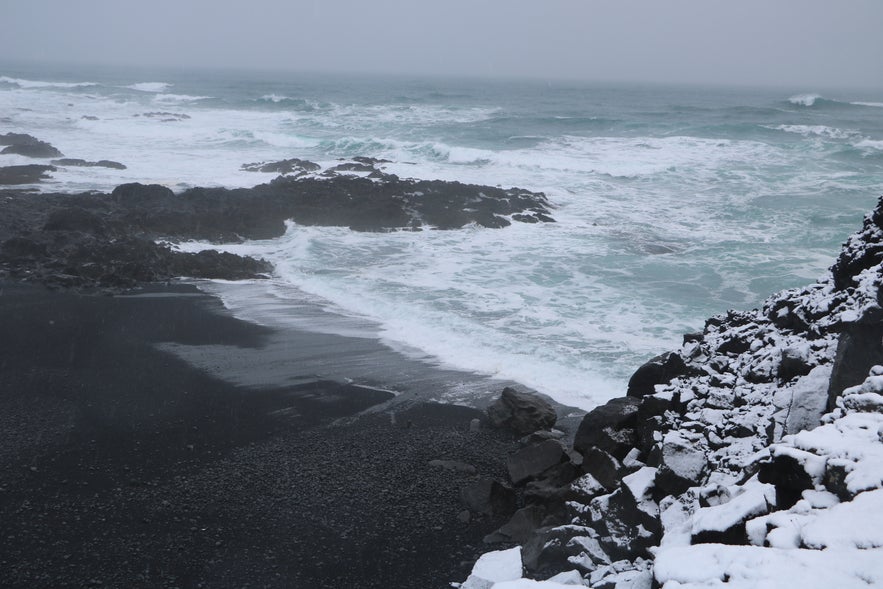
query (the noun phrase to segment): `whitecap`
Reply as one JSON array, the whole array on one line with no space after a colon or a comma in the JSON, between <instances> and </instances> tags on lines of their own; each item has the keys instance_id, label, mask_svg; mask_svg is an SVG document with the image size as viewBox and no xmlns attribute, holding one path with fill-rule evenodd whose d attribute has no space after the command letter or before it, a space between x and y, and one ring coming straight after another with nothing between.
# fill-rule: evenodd
<instances>
[{"instance_id":1,"label":"whitecap","mask_svg":"<svg viewBox=\"0 0 883 589\"><path fill-rule=\"evenodd\" d=\"M883 103L879 102L865 102L860 101L856 102L851 102L850 104L858 106L872 107L879 108L883 108Z\"/></svg>"},{"instance_id":2,"label":"whitecap","mask_svg":"<svg viewBox=\"0 0 883 589\"><path fill-rule=\"evenodd\" d=\"M261 97L260 100L269 102L278 103L285 101L292 100L292 98L282 95L272 94L268 94Z\"/></svg>"},{"instance_id":3,"label":"whitecap","mask_svg":"<svg viewBox=\"0 0 883 589\"><path fill-rule=\"evenodd\" d=\"M50 88L61 88L66 89L96 86L100 84L93 82L80 82L74 83L41 81L13 78L5 76L0 76L0 83L4 83L16 85L23 89Z\"/></svg>"},{"instance_id":4,"label":"whitecap","mask_svg":"<svg viewBox=\"0 0 883 589\"><path fill-rule=\"evenodd\" d=\"M206 96L196 96L180 94L169 94L165 93L163 94L158 94L152 99L156 102L161 103L181 103L194 102L209 99L212 97Z\"/></svg>"},{"instance_id":5,"label":"whitecap","mask_svg":"<svg viewBox=\"0 0 883 589\"><path fill-rule=\"evenodd\" d=\"M765 127L767 128L807 136L815 136L833 139L846 139L853 138L860 135L857 131L840 129L822 125L780 125L776 126Z\"/></svg>"},{"instance_id":6,"label":"whitecap","mask_svg":"<svg viewBox=\"0 0 883 589\"><path fill-rule=\"evenodd\" d=\"M143 92L160 93L170 88L173 84L162 82L142 82L126 86L126 88Z\"/></svg>"},{"instance_id":7,"label":"whitecap","mask_svg":"<svg viewBox=\"0 0 883 589\"><path fill-rule=\"evenodd\" d=\"M810 107L814 105L816 101L822 98L822 96L818 94L812 93L807 93L805 94L800 94L792 96L788 99L789 102L796 105Z\"/></svg>"}]
</instances>

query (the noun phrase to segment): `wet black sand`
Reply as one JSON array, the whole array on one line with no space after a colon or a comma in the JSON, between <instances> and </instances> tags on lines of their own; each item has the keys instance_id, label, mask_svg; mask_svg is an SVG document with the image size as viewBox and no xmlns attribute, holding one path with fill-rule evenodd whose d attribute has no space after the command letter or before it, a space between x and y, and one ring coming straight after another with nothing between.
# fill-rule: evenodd
<instances>
[{"instance_id":1,"label":"wet black sand","mask_svg":"<svg viewBox=\"0 0 883 589\"><path fill-rule=\"evenodd\" d=\"M445 587L449 581L463 581L473 558L489 548L480 539L502 522L473 517L467 524L460 520L459 488L473 477L429 466L431 459L456 459L474 465L480 474L500 477L513 440L506 433L485 429L469 432L469 421L481 413L473 409L420 402L398 406L394 421L387 411L347 418L389 399L390 393L304 376L289 386L245 387L226 382L157 347L157 343L227 345L234 356L237 349L259 349L273 331L224 315L217 300L186 286L157 287L134 297L85 296L10 283L0 285L0 587ZM310 332L290 345L310 346ZM347 338L340 338L344 354Z\"/></svg>"}]
</instances>

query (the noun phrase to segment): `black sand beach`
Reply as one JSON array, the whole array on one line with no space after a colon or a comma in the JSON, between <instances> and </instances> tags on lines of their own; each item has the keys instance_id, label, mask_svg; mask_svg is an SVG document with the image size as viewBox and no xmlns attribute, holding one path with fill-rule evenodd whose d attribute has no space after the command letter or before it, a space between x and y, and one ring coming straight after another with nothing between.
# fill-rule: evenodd
<instances>
[{"instance_id":1,"label":"black sand beach","mask_svg":"<svg viewBox=\"0 0 883 589\"><path fill-rule=\"evenodd\" d=\"M260 348L273 331L229 317L216 299L185 285L146 288L134 296L88 296L5 281L0 294L0 587L442 587L465 578L474 559L489 548L480 540L503 522L482 518L461 521L460 487L476 476L427 464L434 459L458 460L473 465L480 475L502 477L513 435L497 430L469 431L469 421L482 415L477 409L421 402L399 406L394 420L387 411L342 420L390 398L390 393L304 376L296 385L259 387L235 385L158 348L158 344L227 345L232 352ZM298 346L310 346L311 334L304 332Z\"/></svg>"}]
</instances>

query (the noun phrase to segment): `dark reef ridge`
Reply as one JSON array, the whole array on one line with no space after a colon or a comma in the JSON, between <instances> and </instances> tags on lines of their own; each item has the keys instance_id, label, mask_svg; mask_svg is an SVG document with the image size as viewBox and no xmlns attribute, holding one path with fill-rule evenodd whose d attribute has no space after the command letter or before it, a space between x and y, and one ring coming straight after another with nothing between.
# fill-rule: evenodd
<instances>
[{"instance_id":1,"label":"dark reef ridge","mask_svg":"<svg viewBox=\"0 0 883 589\"><path fill-rule=\"evenodd\" d=\"M248 189L194 188L178 194L161 185L123 184L110 193L36 194L10 190L0 193L0 275L61 286L82 287L129 287L140 283L163 281L180 276L236 279L262 276L272 270L268 263L230 254L207 253L191 254L180 253L161 241L204 240L214 242L240 242L247 239L266 239L284 235L287 219L301 225L343 226L360 231L455 229L471 224L489 228L502 228L514 222L553 222L548 201L542 193L441 181L408 180L381 173L380 177L366 178L342 174L323 177L281 177ZM0 169L29 180L53 169L49 166L15 166ZM310 170L309 162L289 160L286 164ZM107 165L112 162L78 163L70 165Z\"/></svg>"}]
</instances>

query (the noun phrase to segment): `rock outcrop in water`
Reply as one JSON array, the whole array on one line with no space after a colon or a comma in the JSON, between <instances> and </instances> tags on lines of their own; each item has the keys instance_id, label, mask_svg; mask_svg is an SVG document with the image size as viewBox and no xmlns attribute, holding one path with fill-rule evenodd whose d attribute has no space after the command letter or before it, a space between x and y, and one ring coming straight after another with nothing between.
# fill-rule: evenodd
<instances>
[{"instance_id":1,"label":"rock outcrop in water","mask_svg":"<svg viewBox=\"0 0 883 589\"><path fill-rule=\"evenodd\" d=\"M883 257L883 199L849 240L828 276L806 288L783 291L769 298L759 309L709 318L702 333L685 336L682 348L647 362L630 381L628 395L588 412L577 432L569 462L554 466L560 474L568 466L575 475L538 494L524 494L525 505L540 512L528 534L522 532L521 562L530 578L559 580L564 570L585 585L608 588L705 587L724 582L728 587L785 586L883 586L883 383ZM484 555L483 570L512 560L511 550ZM552 479L549 471L536 479ZM494 587L492 582L473 586Z\"/></svg>"},{"instance_id":2,"label":"rock outcrop in water","mask_svg":"<svg viewBox=\"0 0 883 589\"><path fill-rule=\"evenodd\" d=\"M12 191L2 193L4 214L0 220L0 275L39 281L61 286L124 287L147 281L160 281L182 276L238 279L260 276L272 270L268 263L229 254L183 254L163 243L187 240L230 242L278 237L286 231L286 219L302 225L343 226L362 231L454 229L472 224L495 229L517 222L551 222L550 207L544 195L526 191L439 181L405 180L385 174L380 178L365 178L347 175L300 178L281 176L271 182L248 189L194 188L177 195L163 185L121 184L109 194L34 194ZM20 174L42 174L49 167L29 168Z\"/></svg>"},{"instance_id":3,"label":"rock outcrop in water","mask_svg":"<svg viewBox=\"0 0 883 589\"><path fill-rule=\"evenodd\" d=\"M61 157L63 154L56 148L50 144L27 134L13 133L7 133L0 136L0 144L5 146L0 152L0 154L15 154L35 158L46 158Z\"/></svg>"}]
</instances>

